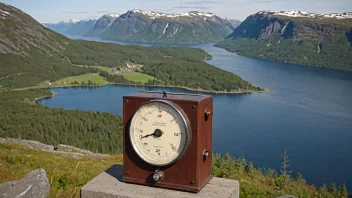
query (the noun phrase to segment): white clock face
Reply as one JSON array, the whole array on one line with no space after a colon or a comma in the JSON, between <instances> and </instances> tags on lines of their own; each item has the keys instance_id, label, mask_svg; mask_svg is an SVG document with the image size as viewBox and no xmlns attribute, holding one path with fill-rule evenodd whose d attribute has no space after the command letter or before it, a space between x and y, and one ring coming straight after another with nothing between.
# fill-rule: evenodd
<instances>
[{"instance_id":1,"label":"white clock face","mask_svg":"<svg viewBox=\"0 0 352 198\"><path fill-rule=\"evenodd\" d=\"M171 164L179 159L185 151L190 141L190 126L187 117L179 107L170 101L159 100L155 100L146 103L135 113L131 121L130 130L130 137L133 148L140 157L149 164L161 166Z\"/></svg>"}]
</instances>

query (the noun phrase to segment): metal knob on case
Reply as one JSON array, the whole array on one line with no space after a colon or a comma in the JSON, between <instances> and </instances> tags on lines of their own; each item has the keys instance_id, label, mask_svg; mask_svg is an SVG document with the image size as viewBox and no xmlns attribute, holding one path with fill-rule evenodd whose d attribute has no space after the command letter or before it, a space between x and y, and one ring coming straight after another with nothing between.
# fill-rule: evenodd
<instances>
[{"instance_id":1,"label":"metal knob on case","mask_svg":"<svg viewBox=\"0 0 352 198\"><path fill-rule=\"evenodd\" d=\"M161 171L155 170L153 174L153 180L156 182L160 181L163 177L164 175L165 174Z\"/></svg>"},{"instance_id":2,"label":"metal knob on case","mask_svg":"<svg viewBox=\"0 0 352 198\"><path fill-rule=\"evenodd\" d=\"M204 117L206 122L208 120L211 115L212 117L212 112L208 109L206 109L204 113Z\"/></svg>"},{"instance_id":3,"label":"metal knob on case","mask_svg":"<svg viewBox=\"0 0 352 198\"><path fill-rule=\"evenodd\" d=\"M209 155L209 153L205 148L203 151L203 161L205 161Z\"/></svg>"}]
</instances>

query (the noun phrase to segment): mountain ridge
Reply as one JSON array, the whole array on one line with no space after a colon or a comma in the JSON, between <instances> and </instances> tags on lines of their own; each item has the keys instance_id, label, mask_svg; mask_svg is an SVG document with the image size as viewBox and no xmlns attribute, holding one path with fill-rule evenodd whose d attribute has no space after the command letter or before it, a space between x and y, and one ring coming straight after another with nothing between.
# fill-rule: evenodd
<instances>
[{"instance_id":1,"label":"mountain ridge","mask_svg":"<svg viewBox=\"0 0 352 198\"><path fill-rule=\"evenodd\" d=\"M300 11L261 11L247 17L225 40L216 44L216 46L247 56L286 62L290 63L314 66L319 66L337 69L348 70L352 70L352 13L332 14L317 14Z\"/></svg>"},{"instance_id":2,"label":"mountain ridge","mask_svg":"<svg viewBox=\"0 0 352 198\"><path fill-rule=\"evenodd\" d=\"M138 9L132 9L120 15L116 15L112 17L103 16L96 21L94 27L86 30L85 33L78 34L67 31L64 27L60 27L61 24L72 25L83 23L82 21L78 22L49 24L46 25L53 30L64 34L76 36L99 37L103 39L110 40L134 42L151 43L180 44L188 44L214 42L221 41L233 31L240 23L240 21L229 18L222 18L212 13L207 13L196 11L191 11L182 13L172 14L150 11L145 11Z\"/></svg>"}]
</instances>

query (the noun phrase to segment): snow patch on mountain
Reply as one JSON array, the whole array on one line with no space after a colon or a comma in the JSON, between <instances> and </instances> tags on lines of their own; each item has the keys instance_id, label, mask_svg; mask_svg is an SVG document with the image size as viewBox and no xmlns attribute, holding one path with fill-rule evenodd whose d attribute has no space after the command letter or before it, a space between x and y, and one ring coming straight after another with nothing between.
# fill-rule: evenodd
<instances>
[{"instance_id":1,"label":"snow patch on mountain","mask_svg":"<svg viewBox=\"0 0 352 198\"><path fill-rule=\"evenodd\" d=\"M225 20L234 20L239 21L237 19L226 17L222 18Z\"/></svg>"},{"instance_id":2,"label":"snow patch on mountain","mask_svg":"<svg viewBox=\"0 0 352 198\"><path fill-rule=\"evenodd\" d=\"M176 35L178 31L179 27L179 24L174 32L174 35Z\"/></svg>"},{"instance_id":3,"label":"snow patch on mountain","mask_svg":"<svg viewBox=\"0 0 352 198\"><path fill-rule=\"evenodd\" d=\"M292 17L297 17L316 18L330 18L341 19L345 19L352 18L352 12L339 13L323 14L319 14L311 13L303 11L298 11L292 10L294 11L263 11L256 13L259 14L278 15Z\"/></svg>"},{"instance_id":4,"label":"snow patch on mountain","mask_svg":"<svg viewBox=\"0 0 352 198\"><path fill-rule=\"evenodd\" d=\"M12 15L10 13L2 10L0 10L0 12L2 12L3 14Z\"/></svg>"},{"instance_id":5,"label":"snow patch on mountain","mask_svg":"<svg viewBox=\"0 0 352 198\"><path fill-rule=\"evenodd\" d=\"M164 35L169 25L169 23L167 23L163 31L163 34L161 35Z\"/></svg>"},{"instance_id":6,"label":"snow patch on mountain","mask_svg":"<svg viewBox=\"0 0 352 198\"><path fill-rule=\"evenodd\" d=\"M169 18L184 17L195 17L199 16L204 17L211 17L215 16L214 14L210 13L206 13L194 11L187 12L174 14L167 14L158 12L150 11L145 11L137 9L132 9L134 10L130 10L126 13L130 13L130 12L134 13L138 13L149 16L149 17L153 19L158 18L165 17Z\"/></svg>"},{"instance_id":7,"label":"snow patch on mountain","mask_svg":"<svg viewBox=\"0 0 352 198\"><path fill-rule=\"evenodd\" d=\"M110 14L105 14L104 16L116 18L120 16L119 14L113 13L108 13Z\"/></svg>"}]
</instances>

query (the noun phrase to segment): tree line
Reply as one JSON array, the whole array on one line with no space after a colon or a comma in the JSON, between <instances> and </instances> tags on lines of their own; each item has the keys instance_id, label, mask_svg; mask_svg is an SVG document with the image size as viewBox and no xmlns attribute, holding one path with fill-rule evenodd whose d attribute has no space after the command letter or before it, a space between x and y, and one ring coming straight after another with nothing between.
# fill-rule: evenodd
<instances>
[{"instance_id":1,"label":"tree line","mask_svg":"<svg viewBox=\"0 0 352 198\"><path fill-rule=\"evenodd\" d=\"M306 181L302 174L298 172L293 176L291 175L292 171L289 170L290 162L288 158L287 150L285 150L282 156L283 158L281 168L279 172L277 170L269 168L255 168L252 162L248 162L243 156L239 158L235 158L229 155L228 153L224 155L217 154L213 154L212 173L213 176L239 180L240 182L240 197L276 197L289 194L297 197L332 198L348 198L348 192L345 184L341 184L338 186L334 183L332 183L328 186L324 184L318 187L306 184Z\"/></svg>"}]
</instances>

